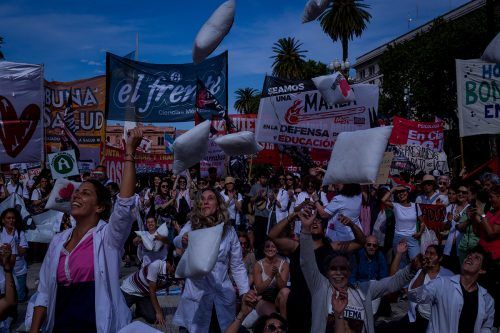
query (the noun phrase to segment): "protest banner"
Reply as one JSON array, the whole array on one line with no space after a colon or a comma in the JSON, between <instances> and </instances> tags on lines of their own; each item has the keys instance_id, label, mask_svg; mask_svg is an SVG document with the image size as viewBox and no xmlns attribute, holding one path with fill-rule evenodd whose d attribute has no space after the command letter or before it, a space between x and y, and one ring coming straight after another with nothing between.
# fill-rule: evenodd
<instances>
[{"instance_id":1,"label":"protest banner","mask_svg":"<svg viewBox=\"0 0 500 333\"><path fill-rule=\"evenodd\" d=\"M401 172L416 173L420 172L429 173L436 169L442 174L449 172L447 157L445 152L439 152L422 146L410 145L389 145L387 149L395 154L391 166L391 175L396 175Z\"/></svg>"},{"instance_id":2,"label":"protest banner","mask_svg":"<svg viewBox=\"0 0 500 333\"><path fill-rule=\"evenodd\" d=\"M393 130L389 142L390 144L403 145L414 145L424 147L438 151L442 151L444 146L443 121L433 122L418 122L395 116L393 122Z\"/></svg>"},{"instance_id":3,"label":"protest banner","mask_svg":"<svg viewBox=\"0 0 500 333\"><path fill-rule=\"evenodd\" d=\"M98 76L92 78L66 82L45 82L45 130L46 144L45 148L47 154L65 150L61 142L61 138L64 134L61 130L65 124L65 112L67 107L70 91L72 95L71 111L75 127L75 135L78 142L79 156L78 161L99 162L99 149L104 130L104 112L106 92L105 86L106 82L105 76ZM71 113L67 115L71 118Z\"/></svg>"},{"instance_id":4,"label":"protest banner","mask_svg":"<svg viewBox=\"0 0 500 333\"><path fill-rule=\"evenodd\" d=\"M484 134L500 134L500 64L490 63L484 62L479 59L465 60L456 59L457 95L459 126L460 137Z\"/></svg>"},{"instance_id":5,"label":"protest banner","mask_svg":"<svg viewBox=\"0 0 500 333\"><path fill-rule=\"evenodd\" d=\"M79 175L78 165L74 150L68 150L55 153L49 154L48 155L49 164L53 179L63 178L72 176Z\"/></svg>"},{"instance_id":6,"label":"protest banner","mask_svg":"<svg viewBox=\"0 0 500 333\"><path fill-rule=\"evenodd\" d=\"M228 53L224 52L220 55L208 59L197 65L191 64L153 64L135 61L107 53L106 62L107 93L106 108L106 119L123 121L160 122L178 122L194 120L194 113L198 111L205 115L213 112L196 109L195 100L198 79L202 81L214 97L223 107L221 118L227 106L227 61Z\"/></svg>"},{"instance_id":7,"label":"protest banner","mask_svg":"<svg viewBox=\"0 0 500 333\"><path fill-rule=\"evenodd\" d=\"M137 150L135 153L135 165L137 174L162 173L166 170L171 170L173 161L173 155L170 155L162 153L145 153ZM107 174L108 178L117 183L120 184L122 179L123 166L124 162L125 150L120 148L110 146L106 146L102 153L102 157L101 164L105 166L107 170Z\"/></svg>"},{"instance_id":8,"label":"protest banner","mask_svg":"<svg viewBox=\"0 0 500 333\"><path fill-rule=\"evenodd\" d=\"M43 65L28 64L0 61L0 163L5 164L25 162L40 162L43 151L43 124L42 119L43 97Z\"/></svg>"},{"instance_id":9,"label":"protest banner","mask_svg":"<svg viewBox=\"0 0 500 333\"><path fill-rule=\"evenodd\" d=\"M272 77L266 76L262 96L259 107L259 111L256 129L256 139L260 142L267 142L286 145L292 145L313 148L331 150L337 137L340 132L366 129L370 128L370 116L377 113L378 107L379 87L375 85L363 84L352 85L356 97L355 101L342 104L330 105L325 101L310 80L296 81L284 80Z\"/></svg>"}]
</instances>

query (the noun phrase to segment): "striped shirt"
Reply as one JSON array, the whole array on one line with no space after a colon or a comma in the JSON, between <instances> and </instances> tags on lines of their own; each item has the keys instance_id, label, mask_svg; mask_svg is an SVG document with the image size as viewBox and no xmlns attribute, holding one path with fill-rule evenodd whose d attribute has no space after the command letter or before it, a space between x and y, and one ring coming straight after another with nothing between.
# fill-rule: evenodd
<instances>
[{"instance_id":1,"label":"striped shirt","mask_svg":"<svg viewBox=\"0 0 500 333\"><path fill-rule=\"evenodd\" d=\"M151 263L145 266L136 272L128 276L123 282L121 288L122 291L128 294L138 296L145 296L149 295L149 282L156 282L157 289L162 289L166 287L167 283L167 266L165 260L156 260Z\"/></svg>"}]
</instances>

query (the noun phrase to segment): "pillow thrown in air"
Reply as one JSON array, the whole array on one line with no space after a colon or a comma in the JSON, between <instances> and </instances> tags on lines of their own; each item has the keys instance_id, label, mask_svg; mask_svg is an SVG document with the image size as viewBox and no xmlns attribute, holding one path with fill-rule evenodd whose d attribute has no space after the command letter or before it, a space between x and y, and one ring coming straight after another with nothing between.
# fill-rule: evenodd
<instances>
[{"instance_id":1,"label":"pillow thrown in air","mask_svg":"<svg viewBox=\"0 0 500 333\"><path fill-rule=\"evenodd\" d=\"M229 32L234 21L235 9L235 0L230 0L225 2L216 9L208 20L204 24L199 31L195 39L193 47L193 61L196 65L206 59L218 46Z\"/></svg>"},{"instance_id":2,"label":"pillow thrown in air","mask_svg":"<svg viewBox=\"0 0 500 333\"><path fill-rule=\"evenodd\" d=\"M312 78L312 80L316 87L319 91L324 99L328 102L329 105L333 105L339 103L344 103L354 101L355 97L354 93L349 84L345 78L341 73L337 72L336 73Z\"/></svg>"},{"instance_id":3,"label":"pillow thrown in air","mask_svg":"<svg viewBox=\"0 0 500 333\"><path fill-rule=\"evenodd\" d=\"M180 136L174 141L173 146L174 156L173 171L176 176L183 171L194 165L204 158L208 150L208 146L211 120L206 120Z\"/></svg>"},{"instance_id":4,"label":"pillow thrown in air","mask_svg":"<svg viewBox=\"0 0 500 333\"><path fill-rule=\"evenodd\" d=\"M260 144L256 142L254 133L249 131L243 131L239 132L230 134L219 137L214 140L217 145L223 150L225 154L229 156L246 155L255 154L264 148Z\"/></svg>"},{"instance_id":5,"label":"pillow thrown in air","mask_svg":"<svg viewBox=\"0 0 500 333\"><path fill-rule=\"evenodd\" d=\"M81 184L81 183L68 180L64 178L60 178L56 180L56 181L44 209L50 209L58 211L65 213L71 213L71 198L73 193Z\"/></svg>"},{"instance_id":6,"label":"pillow thrown in air","mask_svg":"<svg viewBox=\"0 0 500 333\"><path fill-rule=\"evenodd\" d=\"M384 126L365 130L361 130L350 132L341 132L338 136L333 148L332 153L325 176L323 180L323 185L336 184L361 183L374 183L376 179L388 142L392 130L392 126Z\"/></svg>"},{"instance_id":7,"label":"pillow thrown in air","mask_svg":"<svg viewBox=\"0 0 500 333\"><path fill-rule=\"evenodd\" d=\"M303 14L302 23L306 23L312 21L316 19L325 11L328 6L330 2L330 0L309 0L305 5Z\"/></svg>"},{"instance_id":8,"label":"pillow thrown in air","mask_svg":"<svg viewBox=\"0 0 500 333\"><path fill-rule=\"evenodd\" d=\"M483 53L481 57L481 59L487 62L500 63L500 33L498 33L494 39L490 42Z\"/></svg>"}]
</instances>

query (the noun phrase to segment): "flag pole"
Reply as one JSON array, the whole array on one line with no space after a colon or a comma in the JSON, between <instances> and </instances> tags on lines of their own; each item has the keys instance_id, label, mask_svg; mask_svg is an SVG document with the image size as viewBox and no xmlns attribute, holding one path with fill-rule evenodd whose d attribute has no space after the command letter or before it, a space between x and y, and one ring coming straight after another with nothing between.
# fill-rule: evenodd
<instances>
[{"instance_id":1,"label":"flag pole","mask_svg":"<svg viewBox=\"0 0 500 333\"><path fill-rule=\"evenodd\" d=\"M460 137L460 143L461 159L461 169L463 169L465 165L464 152L463 137Z\"/></svg>"}]
</instances>

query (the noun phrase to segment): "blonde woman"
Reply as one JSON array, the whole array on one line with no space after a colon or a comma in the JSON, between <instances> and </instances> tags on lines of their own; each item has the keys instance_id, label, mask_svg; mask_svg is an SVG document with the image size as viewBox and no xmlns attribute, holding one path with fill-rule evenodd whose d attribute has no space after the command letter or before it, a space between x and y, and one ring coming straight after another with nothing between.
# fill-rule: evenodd
<instances>
[{"instance_id":1,"label":"blonde woman","mask_svg":"<svg viewBox=\"0 0 500 333\"><path fill-rule=\"evenodd\" d=\"M247 293L249 289L247 273L242 260L242 254L238 237L228 218L228 214L224 199L217 191L208 188L199 192L195 200L193 210L190 215L190 220L180 231L178 236L174 239L174 243L177 248L186 248L189 243L189 231L207 228L224 223L224 229L217 260L215 265L211 272L202 277L186 279L185 288L173 320L173 324L186 328L190 333L208 332L212 329L224 332L235 319L236 307L236 295L229 276L229 269L241 296Z\"/></svg>"}]
</instances>

